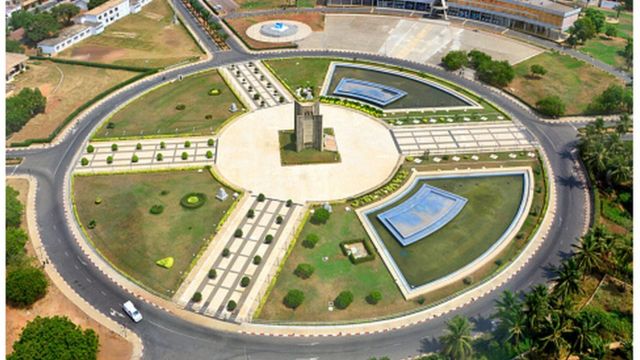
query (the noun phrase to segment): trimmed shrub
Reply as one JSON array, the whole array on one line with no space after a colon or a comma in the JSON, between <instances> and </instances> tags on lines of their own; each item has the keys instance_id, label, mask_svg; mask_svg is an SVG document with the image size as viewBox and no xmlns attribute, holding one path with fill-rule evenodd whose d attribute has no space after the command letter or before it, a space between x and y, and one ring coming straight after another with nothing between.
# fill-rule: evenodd
<instances>
[{"instance_id":1,"label":"trimmed shrub","mask_svg":"<svg viewBox=\"0 0 640 360\"><path fill-rule=\"evenodd\" d=\"M45 295L48 285L47 280L42 270L29 266L21 267L9 272L6 279L6 297L7 303L13 306L20 307L30 306Z\"/></svg>"},{"instance_id":2,"label":"trimmed shrub","mask_svg":"<svg viewBox=\"0 0 640 360\"><path fill-rule=\"evenodd\" d=\"M106 163L108 164L112 164L113 160L113 156L108 156L106 159Z\"/></svg>"},{"instance_id":3,"label":"trimmed shrub","mask_svg":"<svg viewBox=\"0 0 640 360\"><path fill-rule=\"evenodd\" d=\"M160 147L161 149L165 149L166 148L166 144L163 140L161 143L160 141Z\"/></svg>"},{"instance_id":4,"label":"trimmed shrub","mask_svg":"<svg viewBox=\"0 0 640 360\"><path fill-rule=\"evenodd\" d=\"M262 258L258 255L257 255L255 256L254 256L253 260L253 264L255 265L259 265L261 262Z\"/></svg>"},{"instance_id":5,"label":"trimmed shrub","mask_svg":"<svg viewBox=\"0 0 640 360\"><path fill-rule=\"evenodd\" d=\"M240 284L240 286L244 288L246 288L250 283L250 278L246 276L245 276L241 279Z\"/></svg>"},{"instance_id":6,"label":"trimmed shrub","mask_svg":"<svg viewBox=\"0 0 640 360\"><path fill-rule=\"evenodd\" d=\"M470 285L474 282L473 281L472 277L468 276L463 279L463 283L466 285Z\"/></svg>"},{"instance_id":7,"label":"trimmed shrub","mask_svg":"<svg viewBox=\"0 0 640 360\"><path fill-rule=\"evenodd\" d=\"M331 215L329 211L321 207L315 209L313 215L311 219L312 223L317 224L326 224Z\"/></svg>"},{"instance_id":8,"label":"trimmed shrub","mask_svg":"<svg viewBox=\"0 0 640 360\"><path fill-rule=\"evenodd\" d=\"M366 301L370 304L372 305L376 305L382 298L382 294L379 291L375 290L374 290L366 297Z\"/></svg>"},{"instance_id":9,"label":"trimmed shrub","mask_svg":"<svg viewBox=\"0 0 640 360\"><path fill-rule=\"evenodd\" d=\"M184 208L191 209L195 209L201 207L206 201L206 195L202 193L189 193L187 194L181 198L180 203Z\"/></svg>"},{"instance_id":10,"label":"trimmed shrub","mask_svg":"<svg viewBox=\"0 0 640 360\"><path fill-rule=\"evenodd\" d=\"M210 114L206 114L208 115L205 115L205 119L208 120L212 120L213 118L214 117Z\"/></svg>"},{"instance_id":11,"label":"trimmed shrub","mask_svg":"<svg viewBox=\"0 0 640 360\"><path fill-rule=\"evenodd\" d=\"M230 310L230 312L235 310L237 306L237 304L234 300L230 300L227 305L226 307L229 312Z\"/></svg>"},{"instance_id":12,"label":"trimmed shrub","mask_svg":"<svg viewBox=\"0 0 640 360\"><path fill-rule=\"evenodd\" d=\"M247 213L247 218L253 219L255 216L255 211L253 209L249 209Z\"/></svg>"},{"instance_id":13,"label":"trimmed shrub","mask_svg":"<svg viewBox=\"0 0 640 360\"><path fill-rule=\"evenodd\" d=\"M335 298L334 303L335 307L342 310L347 308L352 302L353 300L353 296L352 292L348 291L343 291Z\"/></svg>"},{"instance_id":14,"label":"trimmed shrub","mask_svg":"<svg viewBox=\"0 0 640 360\"><path fill-rule=\"evenodd\" d=\"M149 212L152 214L157 215L161 214L163 212L164 208L164 206L159 204L156 204L151 207Z\"/></svg>"},{"instance_id":15,"label":"trimmed shrub","mask_svg":"<svg viewBox=\"0 0 640 360\"><path fill-rule=\"evenodd\" d=\"M202 299L202 294L200 292L196 292L192 297L191 301L196 303L200 302Z\"/></svg>"},{"instance_id":16,"label":"trimmed shrub","mask_svg":"<svg viewBox=\"0 0 640 360\"><path fill-rule=\"evenodd\" d=\"M211 151L207 151L206 154L206 158L209 159L213 158L213 152Z\"/></svg>"},{"instance_id":17,"label":"trimmed shrub","mask_svg":"<svg viewBox=\"0 0 640 360\"><path fill-rule=\"evenodd\" d=\"M291 309L295 309L301 305L303 303L304 299L304 294L301 290L293 289L289 290L283 300L283 304L287 307Z\"/></svg>"},{"instance_id":18,"label":"trimmed shrub","mask_svg":"<svg viewBox=\"0 0 640 360\"><path fill-rule=\"evenodd\" d=\"M221 90L216 88L211 88L213 89L209 90L208 94L211 96L216 96L221 94Z\"/></svg>"},{"instance_id":19,"label":"trimmed shrub","mask_svg":"<svg viewBox=\"0 0 640 360\"><path fill-rule=\"evenodd\" d=\"M208 278L211 279L215 279L217 277L217 273L216 269L210 269L208 272Z\"/></svg>"},{"instance_id":20,"label":"trimmed shrub","mask_svg":"<svg viewBox=\"0 0 640 360\"><path fill-rule=\"evenodd\" d=\"M257 201L259 202L263 202L265 199L266 198L264 194L262 193L260 193L257 197Z\"/></svg>"},{"instance_id":21,"label":"trimmed shrub","mask_svg":"<svg viewBox=\"0 0 640 360\"><path fill-rule=\"evenodd\" d=\"M174 258L172 257L167 257L160 259L155 262L158 266L168 269L170 269L173 267L174 263Z\"/></svg>"},{"instance_id":22,"label":"trimmed shrub","mask_svg":"<svg viewBox=\"0 0 640 360\"><path fill-rule=\"evenodd\" d=\"M302 246L306 248L311 249L315 247L319 240L319 236L315 234L311 233L306 236L302 243Z\"/></svg>"},{"instance_id":23,"label":"trimmed shrub","mask_svg":"<svg viewBox=\"0 0 640 360\"><path fill-rule=\"evenodd\" d=\"M290 199L286 201L286 207L288 207L288 208L292 206L293 205L293 201Z\"/></svg>"},{"instance_id":24,"label":"trimmed shrub","mask_svg":"<svg viewBox=\"0 0 640 360\"><path fill-rule=\"evenodd\" d=\"M159 161L163 161L163 155L162 153L158 153L156 156L156 160Z\"/></svg>"},{"instance_id":25,"label":"trimmed shrub","mask_svg":"<svg viewBox=\"0 0 640 360\"><path fill-rule=\"evenodd\" d=\"M214 141L213 139L208 139L207 144L209 147L215 146L214 145Z\"/></svg>"},{"instance_id":26,"label":"trimmed shrub","mask_svg":"<svg viewBox=\"0 0 640 360\"><path fill-rule=\"evenodd\" d=\"M95 228L97 224L95 219L91 219L93 220L90 220L87 226L89 229L93 229Z\"/></svg>"},{"instance_id":27,"label":"trimmed shrub","mask_svg":"<svg viewBox=\"0 0 640 360\"><path fill-rule=\"evenodd\" d=\"M295 275L302 279L307 279L313 274L315 269L312 265L304 263L302 263L298 265L294 271Z\"/></svg>"},{"instance_id":28,"label":"trimmed shrub","mask_svg":"<svg viewBox=\"0 0 640 360\"><path fill-rule=\"evenodd\" d=\"M97 205L101 204L103 200L102 199L101 197L96 197L95 201L93 202Z\"/></svg>"},{"instance_id":29,"label":"trimmed shrub","mask_svg":"<svg viewBox=\"0 0 640 360\"><path fill-rule=\"evenodd\" d=\"M89 160L88 159L83 157L81 160L81 165L83 166L87 166L89 164Z\"/></svg>"},{"instance_id":30,"label":"trimmed shrub","mask_svg":"<svg viewBox=\"0 0 640 360\"><path fill-rule=\"evenodd\" d=\"M281 225L283 221L283 217L280 215L279 214L276 218L275 223L279 225L280 223Z\"/></svg>"},{"instance_id":31,"label":"trimmed shrub","mask_svg":"<svg viewBox=\"0 0 640 360\"><path fill-rule=\"evenodd\" d=\"M87 149L87 153L93 153L95 149L93 145L88 145L86 151Z\"/></svg>"},{"instance_id":32,"label":"trimmed shrub","mask_svg":"<svg viewBox=\"0 0 640 360\"><path fill-rule=\"evenodd\" d=\"M188 154L187 152L183 152L181 155L181 159L183 160L187 160L188 158Z\"/></svg>"},{"instance_id":33,"label":"trimmed shrub","mask_svg":"<svg viewBox=\"0 0 640 360\"><path fill-rule=\"evenodd\" d=\"M139 160L138 156L135 154L134 154L131 159L132 164L133 163L137 163Z\"/></svg>"},{"instance_id":34,"label":"trimmed shrub","mask_svg":"<svg viewBox=\"0 0 640 360\"><path fill-rule=\"evenodd\" d=\"M240 229L236 229L234 233L234 237L239 238L243 236L243 231Z\"/></svg>"},{"instance_id":35,"label":"trimmed shrub","mask_svg":"<svg viewBox=\"0 0 640 360\"><path fill-rule=\"evenodd\" d=\"M447 70L454 71L459 69L465 66L467 66L468 62L468 55L466 51L462 50L456 51L451 51L446 54L442 59L442 63Z\"/></svg>"},{"instance_id":36,"label":"trimmed shrub","mask_svg":"<svg viewBox=\"0 0 640 360\"><path fill-rule=\"evenodd\" d=\"M185 109L186 109L186 105L182 104L177 104L179 105L176 105L175 109L181 111Z\"/></svg>"},{"instance_id":37,"label":"trimmed shrub","mask_svg":"<svg viewBox=\"0 0 640 360\"><path fill-rule=\"evenodd\" d=\"M229 257L230 253L230 250L228 248L224 248L226 249L223 249L222 254L223 257Z\"/></svg>"},{"instance_id":38,"label":"trimmed shrub","mask_svg":"<svg viewBox=\"0 0 640 360\"><path fill-rule=\"evenodd\" d=\"M419 305L423 305L425 303L426 299L422 296L421 296L417 298L416 301Z\"/></svg>"},{"instance_id":39,"label":"trimmed shrub","mask_svg":"<svg viewBox=\"0 0 640 360\"><path fill-rule=\"evenodd\" d=\"M114 144L111 145L111 150L113 151L117 151L118 149L118 145L114 143Z\"/></svg>"},{"instance_id":40,"label":"trimmed shrub","mask_svg":"<svg viewBox=\"0 0 640 360\"><path fill-rule=\"evenodd\" d=\"M143 149L142 148L142 144L141 143L137 143L136 145L136 149L139 150Z\"/></svg>"},{"instance_id":41,"label":"trimmed shrub","mask_svg":"<svg viewBox=\"0 0 640 360\"><path fill-rule=\"evenodd\" d=\"M191 146L191 142L189 141L185 141L184 146L185 148L189 148Z\"/></svg>"},{"instance_id":42,"label":"trimmed shrub","mask_svg":"<svg viewBox=\"0 0 640 360\"><path fill-rule=\"evenodd\" d=\"M536 102L536 109L542 114L547 116L556 117L562 116L565 112L566 107L564 103L561 98L555 95L551 95L543 98Z\"/></svg>"},{"instance_id":43,"label":"trimmed shrub","mask_svg":"<svg viewBox=\"0 0 640 360\"><path fill-rule=\"evenodd\" d=\"M265 244L269 244L272 243L273 239L274 239L273 235L269 234L265 236L264 242Z\"/></svg>"}]
</instances>

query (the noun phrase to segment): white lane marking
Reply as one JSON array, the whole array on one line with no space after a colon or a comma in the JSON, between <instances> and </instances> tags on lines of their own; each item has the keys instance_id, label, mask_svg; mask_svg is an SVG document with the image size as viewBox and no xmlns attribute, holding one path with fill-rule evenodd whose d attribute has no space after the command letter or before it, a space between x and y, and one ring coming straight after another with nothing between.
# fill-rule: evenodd
<instances>
[{"instance_id":1,"label":"white lane marking","mask_svg":"<svg viewBox=\"0 0 640 360\"><path fill-rule=\"evenodd\" d=\"M115 317L116 316L123 318L126 316L120 312L115 310L116 309L110 308L110 312L109 310L110 315Z\"/></svg>"}]
</instances>

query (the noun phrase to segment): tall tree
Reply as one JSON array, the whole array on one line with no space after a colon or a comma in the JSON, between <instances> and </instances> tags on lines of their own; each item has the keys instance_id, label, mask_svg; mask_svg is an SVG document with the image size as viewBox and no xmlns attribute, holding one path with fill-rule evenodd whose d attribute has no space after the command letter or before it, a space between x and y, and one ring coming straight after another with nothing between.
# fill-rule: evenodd
<instances>
[{"instance_id":1,"label":"tall tree","mask_svg":"<svg viewBox=\"0 0 640 360\"><path fill-rule=\"evenodd\" d=\"M61 28L60 24L52 14L45 12L34 14L33 21L28 22L24 27L26 38L32 42L36 43L45 39L57 36Z\"/></svg>"},{"instance_id":2,"label":"tall tree","mask_svg":"<svg viewBox=\"0 0 640 360\"><path fill-rule=\"evenodd\" d=\"M601 251L600 245L593 232L594 231L590 231L582 237L578 245L571 245L574 247L576 263L581 271L585 273L589 273L602 267L602 261L600 257Z\"/></svg>"},{"instance_id":3,"label":"tall tree","mask_svg":"<svg viewBox=\"0 0 640 360\"><path fill-rule=\"evenodd\" d=\"M554 295L558 296L561 298L566 298L582 292L580 285L580 281L582 277L582 274L578 265L574 257L570 257L562 262L560 266L555 271L555 275L553 279L555 282L555 286L553 291Z\"/></svg>"},{"instance_id":4,"label":"tall tree","mask_svg":"<svg viewBox=\"0 0 640 360\"><path fill-rule=\"evenodd\" d=\"M63 3L52 8L51 12L61 25L65 26L69 26L73 23L72 18L79 14L80 8L75 5L71 3Z\"/></svg>"},{"instance_id":5,"label":"tall tree","mask_svg":"<svg viewBox=\"0 0 640 360\"><path fill-rule=\"evenodd\" d=\"M446 356L453 360L461 360L470 359L473 353L471 332L472 326L466 318L457 315L448 322L446 333L440 338L440 342L443 346L442 353Z\"/></svg>"}]
</instances>

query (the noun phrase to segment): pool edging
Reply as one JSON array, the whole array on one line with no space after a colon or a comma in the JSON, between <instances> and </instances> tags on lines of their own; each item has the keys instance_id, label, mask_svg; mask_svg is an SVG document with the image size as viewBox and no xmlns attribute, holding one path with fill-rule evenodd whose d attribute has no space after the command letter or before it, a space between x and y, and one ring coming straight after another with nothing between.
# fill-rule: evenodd
<instances>
[{"instance_id":1,"label":"pool edging","mask_svg":"<svg viewBox=\"0 0 640 360\"><path fill-rule=\"evenodd\" d=\"M444 85L432 80L425 79L409 73L402 72L397 70L375 65L358 63L352 63L340 61L331 61L323 81L319 96L326 96L355 101L381 110L386 114L390 114L416 112L429 112L440 111L463 110L480 110L484 109L478 102ZM380 72L401 77L418 82L437 89L446 93L470 105L464 106L438 107L410 108L390 109L384 109L376 105L347 97L332 95L334 94L327 94L336 66L356 68Z\"/></svg>"},{"instance_id":2,"label":"pool edging","mask_svg":"<svg viewBox=\"0 0 640 360\"><path fill-rule=\"evenodd\" d=\"M436 171L420 172L413 169L409 179L403 186L391 199L387 198L356 210L357 215L372 242L405 298L408 300L462 280L474 272L477 268L485 265L509 244L513 239L526 220L526 215L530 210L532 204L534 187L531 167L519 167L483 169L472 169L448 171ZM412 287L407 281L391 255L368 219L367 215L401 198L411 191L416 183L422 179L470 177L483 176L499 176L502 175L523 175L524 181L522 200L513 220L505 232L482 254L471 262L451 273L437 279L418 286Z\"/></svg>"}]
</instances>

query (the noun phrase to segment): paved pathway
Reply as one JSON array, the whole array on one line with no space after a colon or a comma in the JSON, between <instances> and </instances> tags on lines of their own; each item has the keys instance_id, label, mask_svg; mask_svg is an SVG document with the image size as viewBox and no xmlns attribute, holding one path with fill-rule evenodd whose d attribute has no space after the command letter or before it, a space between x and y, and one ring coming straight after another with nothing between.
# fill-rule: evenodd
<instances>
[{"instance_id":1,"label":"paved pathway","mask_svg":"<svg viewBox=\"0 0 640 360\"><path fill-rule=\"evenodd\" d=\"M266 198L263 202L258 201L256 196L252 195L250 200L236 210L241 215L226 225L226 231L221 232L212 243L213 248L194 270L195 276L189 278L189 283L184 283L180 290L177 301L188 309L204 315L232 321L249 321L266 288L275 274L278 265L283 258L293 234L297 217L301 214L302 205L296 204L287 207L286 201ZM197 290L203 297L202 301L195 303L189 300ZM245 275L251 279L249 287L241 287L240 282ZM230 300L237 304L237 308L231 312L226 309ZM212 280L208 276L209 269L215 269L217 275ZM223 249L228 249L231 254L226 257L222 256ZM235 236L236 229L242 229L242 237ZM274 239L269 243L265 242L267 235L271 235ZM254 211L253 219L247 216L248 211ZM257 265L254 260L257 255L262 259Z\"/></svg>"},{"instance_id":2,"label":"paved pathway","mask_svg":"<svg viewBox=\"0 0 640 360\"><path fill-rule=\"evenodd\" d=\"M291 97L288 92L283 89L280 83L273 78L270 72L266 70L260 62L251 62L232 64L224 68L225 75L232 84L236 90L240 92L243 99L250 105L252 109L271 107L286 103L291 102Z\"/></svg>"},{"instance_id":3,"label":"paved pathway","mask_svg":"<svg viewBox=\"0 0 640 360\"><path fill-rule=\"evenodd\" d=\"M109 142L91 142L90 144L95 150L90 154L87 148L84 149L76 168L76 172L105 172L165 168L171 168L201 165L211 165L215 162L217 146L217 140L207 137L185 137L179 138L132 140L124 140ZM82 159L88 159L87 165L82 165ZM112 144L117 144L117 151L112 150ZM138 162L131 161L134 155L138 157ZM209 140L213 140L213 144L209 145ZM111 164L107 161L111 156ZM189 148L185 145L190 142ZM186 160L182 157L186 154ZM137 148L140 143L141 149ZM161 159L158 154L162 154Z\"/></svg>"},{"instance_id":4,"label":"paved pathway","mask_svg":"<svg viewBox=\"0 0 640 360\"><path fill-rule=\"evenodd\" d=\"M496 152L526 150L535 148L533 141L527 131L510 122L452 125L444 126L440 125L407 127L396 127L391 131L402 154L407 155L420 155L427 151L432 155L453 154L480 152Z\"/></svg>"}]
</instances>

